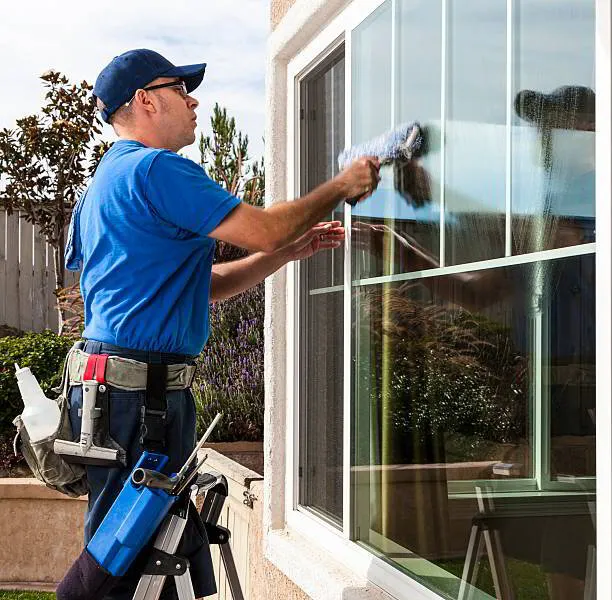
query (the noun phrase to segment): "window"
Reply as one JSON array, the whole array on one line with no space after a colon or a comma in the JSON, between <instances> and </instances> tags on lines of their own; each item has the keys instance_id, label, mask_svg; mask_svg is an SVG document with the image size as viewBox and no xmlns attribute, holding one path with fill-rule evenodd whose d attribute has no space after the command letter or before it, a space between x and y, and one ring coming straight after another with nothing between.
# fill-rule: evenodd
<instances>
[{"instance_id":1,"label":"window","mask_svg":"<svg viewBox=\"0 0 612 600\"><path fill-rule=\"evenodd\" d=\"M309 377L300 377L300 430L299 503L314 511L337 527L342 523L343 453L343 309L344 273L343 248L317 254L300 265L300 325L299 373L308 373ZM344 51L341 47L310 73L300 84L301 172L300 194L305 194L337 173L337 155L344 147ZM342 208L329 218L344 221Z\"/></svg>"},{"instance_id":2,"label":"window","mask_svg":"<svg viewBox=\"0 0 612 600\"><path fill-rule=\"evenodd\" d=\"M354 542L444 598L587 598L595 579L595 4L586 0L432 0L388 0L347 23L347 74L342 50L331 54L299 78L301 193L334 174L336 154L343 148L345 115L347 144L362 143L401 123L419 121L427 141L418 160L383 167L381 185L372 198L350 210L350 265L344 266L341 252L313 259L299 268L299 504L335 526ZM351 457L343 456L342 431L349 428ZM343 360L351 365L351 385L343 381ZM350 307L350 328L341 327Z\"/></svg>"}]
</instances>

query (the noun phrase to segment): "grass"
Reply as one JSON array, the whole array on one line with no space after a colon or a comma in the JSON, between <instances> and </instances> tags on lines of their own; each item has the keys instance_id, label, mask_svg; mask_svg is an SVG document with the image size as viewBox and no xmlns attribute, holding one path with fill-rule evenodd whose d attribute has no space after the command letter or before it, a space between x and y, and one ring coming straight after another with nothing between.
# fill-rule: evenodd
<instances>
[{"instance_id":1,"label":"grass","mask_svg":"<svg viewBox=\"0 0 612 600\"><path fill-rule=\"evenodd\" d=\"M545 575L538 565L514 559L507 559L506 566L509 577L517 597L526 600L543 600L549 597ZM489 562L481 559L476 586L495 598L495 592ZM435 561L439 566L461 578L463 568L463 562L453 561Z\"/></svg>"},{"instance_id":2,"label":"grass","mask_svg":"<svg viewBox=\"0 0 612 600\"><path fill-rule=\"evenodd\" d=\"M29 591L22 591L14 590L4 591L0 590L0 600L54 600L56 597L54 593L41 592Z\"/></svg>"}]
</instances>

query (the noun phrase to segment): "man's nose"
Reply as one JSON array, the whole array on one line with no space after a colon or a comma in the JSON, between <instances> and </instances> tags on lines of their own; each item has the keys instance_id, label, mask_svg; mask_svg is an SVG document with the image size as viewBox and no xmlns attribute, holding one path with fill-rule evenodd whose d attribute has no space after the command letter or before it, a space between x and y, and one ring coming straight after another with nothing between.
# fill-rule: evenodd
<instances>
[{"instance_id":1,"label":"man's nose","mask_svg":"<svg viewBox=\"0 0 612 600\"><path fill-rule=\"evenodd\" d=\"M187 97L187 102L190 109L195 109L199 105L199 101L193 97L189 95Z\"/></svg>"}]
</instances>

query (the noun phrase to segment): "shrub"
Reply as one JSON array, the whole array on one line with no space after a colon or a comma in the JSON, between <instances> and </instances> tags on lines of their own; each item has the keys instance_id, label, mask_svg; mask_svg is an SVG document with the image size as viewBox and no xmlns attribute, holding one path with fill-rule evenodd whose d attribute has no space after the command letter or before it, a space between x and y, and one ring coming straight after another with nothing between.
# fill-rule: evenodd
<instances>
[{"instance_id":1,"label":"shrub","mask_svg":"<svg viewBox=\"0 0 612 600\"><path fill-rule=\"evenodd\" d=\"M406 288L364 294L363 309L369 317L362 322L370 324L370 356L385 356L386 380L376 360L371 362L367 354L362 357L363 363L359 367L361 389L370 389L371 400L387 434L389 459L395 462L442 461L445 444L450 438L461 460L483 460L492 444L518 443L527 436L528 359L515 347L510 329L489 319L452 305L438 305L420 298L416 289Z\"/></svg>"},{"instance_id":2,"label":"shrub","mask_svg":"<svg viewBox=\"0 0 612 600\"><path fill-rule=\"evenodd\" d=\"M198 360L198 371L193 388L197 410L198 430L201 436L218 411L224 415L211 437L211 441L259 441L263 439L264 386L263 381L263 337L264 285L260 284L238 296L212 305L210 316L210 337Z\"/></svg>"},{"instance_id":3,"label":"shrub","mask_svg":"<svg viewBox=\"0 0 612 600\"><path fill-rule=\"evenodd\" d=\"M6 432L4 433L0 432L0 477L8 476L10 477L15 476L20 467L25 471L29 470L22 456L14 454L13 443L14 437L13 433Z\"/></svg>"},{"instance_id":4,"label":"shrub","mask_svg":"<svg viewBox=\"0 0 612 600\"><path fill-rule=\"evenodd\" d=\"M23 404L19 392L15 375L15 362L21 367L29 367L37 378L43 390L49 397L53 397L52 388L59 385L61 378L61 370L65 356L72 344L72 340L58 335L50 331L46 331L42 333L34 333L30 332L18 337L12 336L0 338L0 434L13 432L12 419L21 412Z\"/></svg>"},{"instance_id":5,"label":"shrub","mask_svg":"<svg viewBox=\"0 0 612 600\"><path fill-rule=\"evenodd\" d=\"M74 285L59 289L56 293L60 310L64 316L62 331L62 335L77 339L80 337L84 329L84 305L80 290L80 283L78 280Z\"/></svg>"}]
</instances>

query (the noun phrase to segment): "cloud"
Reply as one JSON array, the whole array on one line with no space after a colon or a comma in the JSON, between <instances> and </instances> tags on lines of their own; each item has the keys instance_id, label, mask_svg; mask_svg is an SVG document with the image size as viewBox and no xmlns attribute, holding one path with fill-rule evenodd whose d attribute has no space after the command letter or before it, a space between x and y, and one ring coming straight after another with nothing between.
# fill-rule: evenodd
<instances>
[{"instance_id":1,"label":"cloud","mask_svg":"<svg viewBox=\"0 0 612 600\"><path fill-rule=\"evenodd\" d=\"M227 107L240 129L250 137L252 157L263 154L264 111L265 44L269 29L269 0L225 0L219 3L208 0L132 0L107 4L87 3L80 0L37 0L11 3L3 9L0 21L0 55L2 63L2 81L0 85L0 128L13 126L17 118L37 112L43 102L44 91L38 76L50 68L59 70L75 81L86 80L93 84L97 74L114 56L132 48L146 47L157 50L176 64L208 63L205 81L193 95L200 101L199 128L206 135L209 131L209 117L215 102ZM185 152L194 159L197 153L195 145ZM110 140L115 136L109 128L104 132Z\"/></svg>"}]
</instances>

